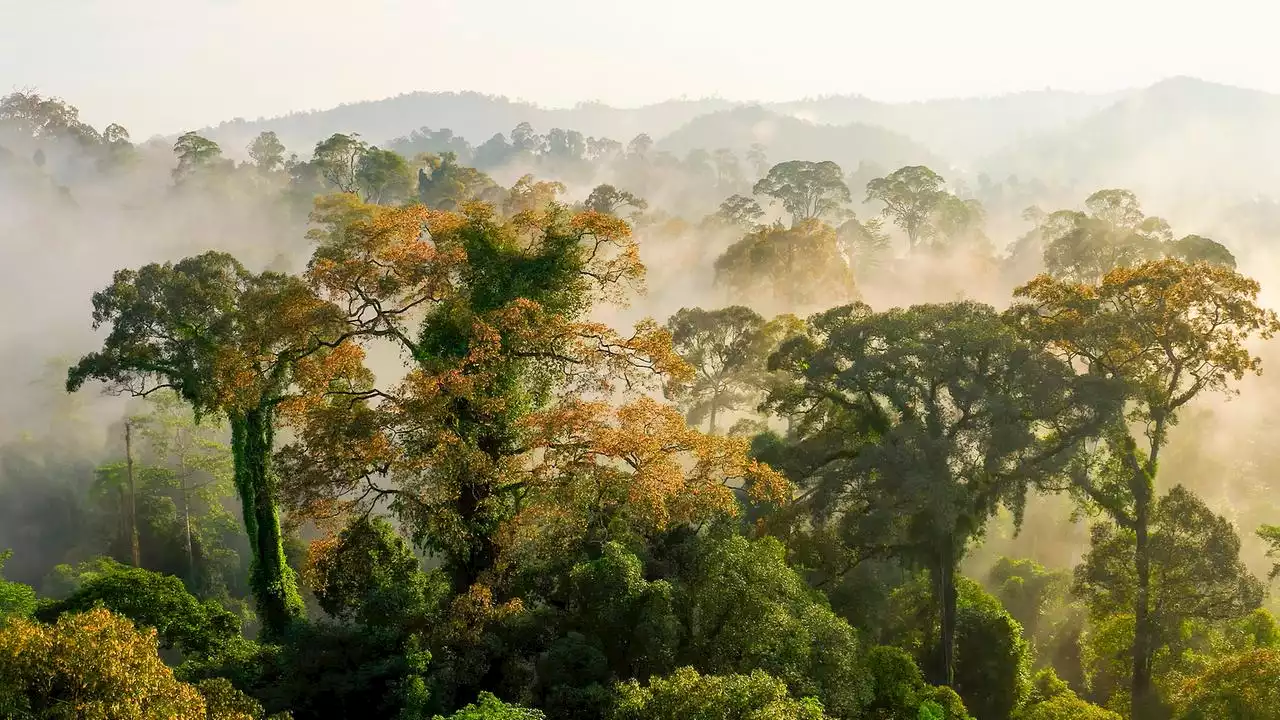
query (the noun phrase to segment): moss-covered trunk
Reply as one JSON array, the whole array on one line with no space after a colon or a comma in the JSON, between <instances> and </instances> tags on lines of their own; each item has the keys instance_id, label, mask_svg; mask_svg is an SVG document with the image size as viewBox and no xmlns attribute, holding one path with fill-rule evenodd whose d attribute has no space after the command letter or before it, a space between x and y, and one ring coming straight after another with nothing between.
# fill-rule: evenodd
<instances>
[{"instance_id":1,"label":"moss-covered trunk","mask_svg":"<svg viewBox=\"0 0 1280 720\"><path fill-rule=\"evenodd\" d=\"M270 407L260 406L247 411L231 413L229 418L232 429L235 483L241 501L244 521L252 554L250 582L264 634L269 638L278 637L294 620L303 616L305 608L298 591L296 577L286 562L276 500L276 480L271 467L274 436L274 417Z\"/></svg>"}]
</instances>

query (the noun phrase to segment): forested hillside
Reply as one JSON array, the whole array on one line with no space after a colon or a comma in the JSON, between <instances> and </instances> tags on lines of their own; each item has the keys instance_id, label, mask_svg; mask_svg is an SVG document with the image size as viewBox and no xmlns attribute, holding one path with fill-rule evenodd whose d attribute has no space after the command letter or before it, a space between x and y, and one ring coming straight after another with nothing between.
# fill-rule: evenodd
<instances>
[{"instance_id":1,"label":"forested hillside","mask_svg":"<svg viewBox=\"0 0 1280 720\"><path fill-rule=\"evenodd\" d=\"M631 111L589 106L558 112L480 95L419 95L136 143L123 126L89 127L69 101L21 91L0 98L0 297L9 307L0 355L12 381L0 402L0 718L423 719L1193 720L1279 717L1280 631L1272 583L1280 572L1277 426L1276 189L1261 128L1274 109L1270 96L1179 80L1113 97L1048 94L890 107L834 98L764 106L682 101ZM1227 150L1175 153L1172 143L1225 126L1238 131ZM1222 180L1247 147L1255 153L1236 183Z\"/></svg>"}]
</instances>

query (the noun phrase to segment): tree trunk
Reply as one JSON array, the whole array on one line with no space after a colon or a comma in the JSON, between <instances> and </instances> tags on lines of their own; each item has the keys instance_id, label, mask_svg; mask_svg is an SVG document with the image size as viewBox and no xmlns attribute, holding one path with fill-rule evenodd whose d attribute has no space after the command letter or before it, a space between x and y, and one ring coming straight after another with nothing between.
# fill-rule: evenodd
<instances>
[{"instance_id":1,"label":"tree trunk","mask_svg":"<svg viewBox=\"0 0 1280 720\"><path fill-rule=\"evenodd\" d=\"M185 452L181 442L182 433L180 429L175 432L175 447L178 455L181 508L184 526L184 539L187 564L187 581L190 588L194 591L195 587L195 569L192 536L189 493L187 471L185 463Z\"/></svg>"},{"instance_id":2,"label":"tree trunk","mask_svg":"<svg viewBox=\"0 0 1280 720\"><path fill-rule=\"evenodd\" d=\"M235 482L242 506L243 516L252 554L250 583L255 597L255 603L266 637L279 637L294 620L303 616L305 609L297 588L296 576L286 562L276 500L276 481L271 466L271 457L273 449L274 417L270 408L260 406L245 412L231 414Z\"/></svg>"},{"instance_id":3,"label":"tree trunk","mask_svg":"<svg viewBox=\"0 0 1280 720\"><path fill-rule=\"evenodd\" d=\"M938 684L950 687L954 685L954 658L957 606L957 594L954 581L955 557L949 538L943 546L939 559L939 565L935 572L936 593L940 608L940 665L938 679Z\"/></svg>"},{"instance_id":4,"label":"tree trunk","mask_svg":"<svg viewBox=\"0 0 1280 720\"><path fill-rule=\"evenodd\" d=\"M712 395L709 419L709 434L714 435L716 432L716 423L719 398L719 392L717 391Z\"/></svg>"},{"instance_id":5,"label":"tree trunk","mask_svg":"<svg viewBox=\"0 0 1280 720\"><path fill-rule=\"evenodd\" d=\"M1150 494L1144 490L1148 485L1144 482L1142 491L1135 493L1135 561L1137 580L1134 611L1135 623L1133 646L1133 667L1131 691L1132 699L1132 717L1139 720L1150 717L1154 702L1152 690L1152 658L1154 650L1153 631L1150 614L1150 551L1148 529L1150 509Z\"/></svg>"},{"instance_id":6,"label":"tree trunk","mask_svg":"<svg viewBox=\"0 0 1280 720\"><path fill-rule=\"evenodd\" d=\"M136 495L136 488L131 447L131 422L125 421L126 462L128 487L129 485L129 502L127 508L129 535L132 563L134 567L141 567L140 546L137 518Z\"/></svg>"}]
</instances>

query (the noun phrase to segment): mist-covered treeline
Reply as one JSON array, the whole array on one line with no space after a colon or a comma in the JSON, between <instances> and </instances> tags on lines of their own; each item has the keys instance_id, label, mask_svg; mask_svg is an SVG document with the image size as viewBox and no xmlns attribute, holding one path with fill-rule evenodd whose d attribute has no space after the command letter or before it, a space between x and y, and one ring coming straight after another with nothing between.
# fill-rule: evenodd
<instances>
[{"instance_id":1,"label":"mist-covered treeline","mask_svg":"<svg viewBox=\"0 0 1280 720\"><path fill-rule=\"evenodd\" d=\"M266 129L233 149L198 131L137 144L121 126L89 127L68 102L25 91L0 99L0 290L12 311L2 336L10 383L0 414L0 716L44 718L879 718L1011 720L1272 717L1280 674L1280 634L1270 590L1280 538L1270 367L1280 323L1268 302L1275 215L1264 194L1227 184L1181 205L1177 192L1204 186L1169 156L1154 200L1106 179L1083 189L1048 158L999 181L950 164L903 134L870 125L825 126L740 107L695 119L668 135L615 139L523 121L478 143L414 117L391 139L338 131L296 148Z\"/></svg>"}]
</instances>

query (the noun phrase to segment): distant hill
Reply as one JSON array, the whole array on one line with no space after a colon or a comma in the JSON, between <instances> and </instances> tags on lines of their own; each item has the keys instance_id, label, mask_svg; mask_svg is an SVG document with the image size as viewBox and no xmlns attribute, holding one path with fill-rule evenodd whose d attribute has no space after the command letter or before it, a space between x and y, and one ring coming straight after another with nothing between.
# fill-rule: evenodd
<instances>
[{"instance_id":1,"label":"distant hill","mask_svg":"<svg viewBox=\"0 0 1280 720\"><path fill-rule=\"evenodd\" d=\"M1128 187L1144 195L1158 195L1173 201L1202 193L1249 196L1280 193L1280 96L1182 77L1167 80L1131 94L1105 108L1062 129L1018 142L979 163L990 176L1040 177L1073 184L1080 188Z\"/></svg>"},{"instance_id":2,"label":"distant hill","mask_svg":"<svg viewBox=\"0 0 1280 720\"><path fill-rule=\"evenodd\" d=\"M860 123L840 125L817 124L774 112L758 106L727 110L698 117L658 142L657 147L680 156L694 149L730 148L742 155L754 143L765 145L770 163L790 160L835 161L848 173L856 169L862 161L890 169L909 164L926 164L942 170L947 167L946 161L910 138L883 128Z\"/></svg>"},{"instance_id":3,"label":"distant hill","mask_svg":"<svg viewBox=\"0 0 1280 720\"><path fill-rule=\"evenodd\" d=\"M306 156L317 141L339 132L358 132L371 143L382 144L424 126L435 129L448 128L477 146L497 133L507 133L521 122L528 122L538 131L543 133L555 127L577 130L589 136L608 137L624 143L643 131L656 138L672 131L699 115L733 107L732 102L717 100L674 100L633 109L611 107L598 103L584 103L571 108L545 108L529 103L477 93L438 93L416 92L382 100L347 104L328 110L292 114L280 117L250 121L238 119L204 129L201 133L221 144L227 153L238 153L263 130L274 130L288 149Z\"/></svg>"},{"instance_id":4,"label":"distant hill","mask_svg":"<svg viewBox=\"0 0 1280 720\"><path fill-rule=\"evenodd\" d=\"M1062 129L1118 101L1129 93L1088 94L1046 90L990 97L946 99L896 104L879 102L858 96L836 96L769 105L769 109L819 123L836 124L862 123L888 128L913 138L933 151L962 164L967 164L1022 139Z\"/></svg>"}]
</instances>

